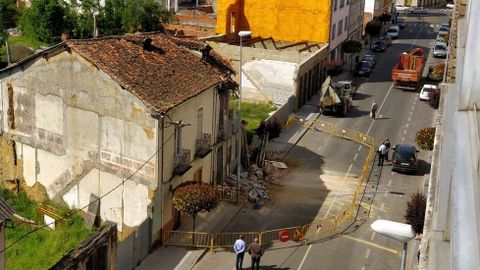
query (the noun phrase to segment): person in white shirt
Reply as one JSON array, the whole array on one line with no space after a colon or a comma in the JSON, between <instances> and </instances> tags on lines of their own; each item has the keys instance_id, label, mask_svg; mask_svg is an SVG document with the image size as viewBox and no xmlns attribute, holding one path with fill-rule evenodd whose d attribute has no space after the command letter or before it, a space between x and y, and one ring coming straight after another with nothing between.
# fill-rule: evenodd
<instances>
[{"instance_id":1,"label":"person in white shirt","mask_svg":"<svg viewBox=\"0 0 480 270\"><path fill-rule=\"evenodd\" d=\"M388 152L388 148L386 147L385 143L382 143L378 150L379 157L378 166L383 166L384 161L386 156Z\"/></svg>"},{"instance_id":2,"label":"person in white shirt","mask_svg":"<svg viewBox=\"0 0 480 270\"><path fill-rule=\"evenodd\" d=\"M243 235L240 235L238 239L235 242L233 248L236 254L236 270L242 270L243 261L245 252L246 244L244 240Z\"/></svg>"}]
</instances>

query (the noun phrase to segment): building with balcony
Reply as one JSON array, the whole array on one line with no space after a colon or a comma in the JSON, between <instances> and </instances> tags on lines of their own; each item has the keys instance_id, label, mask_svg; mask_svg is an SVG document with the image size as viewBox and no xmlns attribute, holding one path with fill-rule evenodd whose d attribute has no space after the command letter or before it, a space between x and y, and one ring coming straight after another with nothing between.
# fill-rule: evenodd
<instances>
[{"instance_id":1,"label":"building with balcony","mask_svg":"<svg viewBox=\"0 0 480 270\"><path fill-rule=\"evenodd\" d=\"M479 72L480 68L478 45L480 38L478 32L480 5L478 1L457 0L453 14L449 43L449 54L447 58L447 71L442 88L439 111L437 115L436 126L436 135L433 152L432 165L428 188L427 205L422 243L419 269L443 270L448 269L459 270L480 269L480 188L479 184L480 174L480 90L478 86L480 82Z\"/></svg>"},{"instance_id":2,"label":"building with balcony","mask_svg":"<svg viewBox=\"0 0 480 270\"><path fill-rule=\"evenodd\" d=\"M235 162L235 145L234 134L226 131L234 117L228 107L230 91L237 86L230 78L232 71L227 62L212 51L207 43L157 34L137 34L86 40L68 40L43 51L0 71L0 127L4 137L13 141L20 178L30 187L40 185L44 187L50 199L64 202L74 209L90 210L89 203L98 200L100 210L89 213L103 220L115 222L119 231L118 264L121 269L132 269L147 254L154 243L161 239L162 231L176 226L179 214L174 211L170 199L172 191L183 182L194 180L213 184L219 183Z\"/></svg>"}]
</instances>

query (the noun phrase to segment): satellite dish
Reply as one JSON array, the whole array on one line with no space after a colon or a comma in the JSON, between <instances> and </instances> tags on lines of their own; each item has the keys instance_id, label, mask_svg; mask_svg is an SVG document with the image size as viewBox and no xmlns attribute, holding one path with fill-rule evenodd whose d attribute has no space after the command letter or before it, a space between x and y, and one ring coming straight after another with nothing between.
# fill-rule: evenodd
<instances>
[{"instance_id":1,"label":"satellite dish","mask_svg":"<svg viewBox=\"0 0 480 270\"><path fill-rule=\"evenodd\" d=\"M372 230L378 233L402 242L407 242L415 237L415 233L413 230L411 225L403 223L395 222L387 220L375 220L371 225Z\"/></svg>"}]
</instances>

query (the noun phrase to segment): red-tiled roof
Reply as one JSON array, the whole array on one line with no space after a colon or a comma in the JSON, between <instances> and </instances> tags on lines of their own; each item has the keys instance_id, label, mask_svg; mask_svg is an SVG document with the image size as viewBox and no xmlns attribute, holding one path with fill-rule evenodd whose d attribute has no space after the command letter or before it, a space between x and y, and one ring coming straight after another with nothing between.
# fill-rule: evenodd
<instances>
[{"instance_id":1,"label":"red-tiled roof","mask_svg":"<svg viewBox=\"0 0 480 270\"><path fill-rule=\"evenodd\" d=\"M155 113L163 113L191 98L212 87L229 81L229 76L216 66L209 63L200 57L179 46L166 35L156 33L151 35L141 34L85 40L70 40L66 41L67 46L103 71L123 87L145 103Z\"/></svg>"}]
</instances>

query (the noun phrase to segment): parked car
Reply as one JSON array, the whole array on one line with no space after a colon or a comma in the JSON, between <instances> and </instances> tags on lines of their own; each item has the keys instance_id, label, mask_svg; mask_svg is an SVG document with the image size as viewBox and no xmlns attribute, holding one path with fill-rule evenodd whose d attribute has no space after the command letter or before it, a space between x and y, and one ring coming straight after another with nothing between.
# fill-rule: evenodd
<instances>
[{"instance_id":1,"label":"parked car","mask_svg":"<svg viewBox=\"0 0 480 270\"><path fill-rule=\"evenodd\" d=\"M407 12L409 9L409 7L403 5L397 4L399 5L395 5L395 8L397 12Z\"/></svg>"},{"instance_id":2,"label":"parked car","mask_svg":"<svg viewBox=\"0 0 480 270\"><path fill-rule=\"evenodd\" d=\"M375 55L371 54L367 54L363 57L362 61L365 61L369 63L369 66L371 69L375 67L376 63L376 59Z\"/></svg>"},{"instance_id":3,"label":"parked car","mask_svg":"<svg viewBox=\"0 0 480 270\"><path fill-rule=\"evenodd\" d=\"M448 35L450 31L451 30L447 27L443 26L441 26L438 31L438 33L444 35Z\"/></svg>"},{"instance_id":4,"label":"parked car","mask_svg":"<svg viewBox=\"0 0 480 270\"><path fill-rule=\"evenodd\" d=\"M415 14L427 14L427 9L423 7L416 7L412 9L411 9L410 13Z\"/></svg>"},{"instance_id":5,"label":"parked car","mask_svg":"<svg viewBox=\"0 0 480 270\"><path fill-rule=\"evenodd\" d=\"M375 52L385 52L386 50L386 44L383 40L379 40L377 41L373 44L372 49Z\"/></svg>"},{"instance_id":6,"label":"parked car","mask_svg":"<svg viewBox=\"0 0 480 270\"><path fill-rule=\"evenodd\" d=\"M392 171L396 171L409 172L415 173L418 167L417 160L417 155L418 151L413 145L407 144L398 144L393 148L392 163Z\"/></svg>"},{"instance_id":7,"label":"parked car","mask_svg":"<svg viewBox=\"0 0 480 270\"><path fill-rule=\"evenodd\" d=\"M369 76L371 71L370 66L369 68L369 63L366 61L362 61L358 63L357 64L355 68L355 73L356 75L365 76Z\"/></svg>"},{"instance_id":8,"label":"parked car","mask_svg":"<svg viewBox=\"0 0 480 270\"><path fill-rule=\"evenodd\" d=\"M445 5L447 6L446 7L450 9L453 9L455 6L455 4L449 3Z\"/></svg>"},{"instance_id":9,"label":"parked car","mask_svg":"<svg viewBox=\"0 0 480 270\"><path fill-rule=\"evenodd\" d=\"M391 26L387 29L386 34L393 39L397 38L399 37L400 27L396 25L393 25Z\"/></svg>"},{"instance_id":10,"label":"parked car","mask_svg":"<svg viewBox=\"0 0 480 270\"><path fill-rule=\"evenodd\" d=\"M446 58L447 56L447 47L446 43L442 42L436 42L434 48L433 53L433 57L436 58Z\"/></svg>"},{"instance_id":11,"label":"parked car","mask_svg":"<svg viewBox=\"0 0 480 270\"><path fill-rule=\"evenodd\" d=\"M433 91L437 89L437 86L432 84L424 84L422 88L421 89L420 93L419 98L421 101L427 101L431 98Z\"/></svg>"},{"instance_id":12,"label":"parked car","mask_svg":"<svg viewBox=\"0 0 480 270\"><path fill-rule=\"evenodd\" d=\"M450 24L448 23L442 23L440 26L446 27L450 29Z\"/></svg>"},{"instance_id":13,"label":"parked car","mask_svg":"<svg viewBox=\"0 0 480 270\"><path fill-rule=\"evenodd\" d=\"M383 36L379 39L383 41L384 41L387 47L393 46L392 45L392 38L391 40L390 36L386 35L384 36Z\"/></svg>"},{"instance_id":14,"label":"parked car","mask_svg":"<svg viewBox=\"0 0 480 270\"><path fill-rule=\"evenodd\" d=\"M398 25L400 29L404 29L406 25L405 23L405 19L403 18L397 18L396 23L396 25Z\"/></svg>"},{"instance_id":15,"label":"parked car","mask_svg":"<svg viewBox=\"0 0 480 270\"><path fill-rule=\"evenodd\" d=\"M448 34L444 35L446 34L440 34L440 33L437 35L436 42L443 42L447 44L448 44L449 36Z\"/></svg>"}]
</instances>

